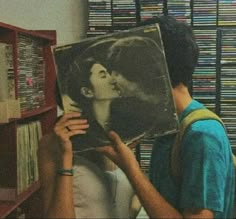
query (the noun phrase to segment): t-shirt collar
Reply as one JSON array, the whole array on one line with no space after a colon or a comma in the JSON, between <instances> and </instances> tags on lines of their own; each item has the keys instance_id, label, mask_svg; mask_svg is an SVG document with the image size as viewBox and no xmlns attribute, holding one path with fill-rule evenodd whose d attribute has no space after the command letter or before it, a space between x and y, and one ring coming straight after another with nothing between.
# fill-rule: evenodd
<instances>
[{"instance_id":1,"label":"t-shirt collar","mask_svg":"<svg viewBox=\"0 0 236 219\"><path fill-rule=\"evenodd\" d=\"M204 106L200 103L197 101L193 99L189 104L178 117L179 118L179 122L181 122L186 115L187 117L187 114L196 109L200 108L204 108Z\"/></svg>"}]
</instances>

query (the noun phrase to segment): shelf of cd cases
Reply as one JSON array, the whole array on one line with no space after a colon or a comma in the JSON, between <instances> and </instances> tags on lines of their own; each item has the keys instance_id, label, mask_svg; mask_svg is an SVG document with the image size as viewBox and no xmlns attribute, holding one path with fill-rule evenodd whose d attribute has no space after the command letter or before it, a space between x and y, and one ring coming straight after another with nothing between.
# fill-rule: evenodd
<instances>
[{"instance_id":1,"label":"shelf of cd cases","mask_svg":"<svg viewBox=\"0 0 236 219\"><path fill-rule=\"evenodd\" d=\"M221 26L235 26L236 24L236 2L233 0L218 0L218 25Z\"/></svg>"},{"instance_id":2,"label":"shelf of cd cases","mask_svg":"<svg viewBox=\"0 0 236 219\"><path fill-rule=\"evenodd\" d=\"M164 1L162 0L155 0L151 1L141 0L139 2L140 20L143 21L147 19L149 19L158 16L162 15L164 12Z\"/></svg>"},{"instance_id":3,"label":"shelf of cd cases","mask_svg":"<svg viewBox=\"0 0 236 219\"><path fill-rule=\"evenodd\" d=\"M112 1L110 0L103 0L99 1L95 0L89 0L88 3L88 13L89 11L88 18L88 23L89 25L87 33L88 36L92 36L103 35L110 32L112 27Z\"/></svg>"},{"instance_id":4,"label":"shelf of cd cases","mask_svg":"<svg viewBox=\"0 0 236 219\"><path fill-rule=\"evenodd\" d=\"M26 203L27 199L31 200L32 196L36 193L40 186L38 175L37 153L38 143L41 136L51 132L55 122L57 113L57 108L54 95L54 86L56 78L56 73L51 50L51 46L56 44L56 32L53 30L46 30L36 31L28 30L8 24L0 22L0 55L0 78L2 79L0 89L4 89L6 92L4 96L0 93L0 160L0 218L5 218L10 214L15 212L17 208L22 206L29 207Z\"/></svg>"},{"instance_id":5,"label":"shelf of cd cases","mask_svg":"<svg viewBox=\"0 0 236 219\"><path fill-rule=\"evenodd\" d=\"M132 27L136 26L137 22L137 12L136 1L134 0L128 0L124 1L118 0L113 0L112 3L112 15L113 27L113 31L117 31L126 29Z\"/></svg>"},{"instance_id":6,"label":"shelf of cd cases","mask_svg":"<svg viewBox=\"0 0 236 219\"><path fill-rule=\"evenodd\" d=\"M211 26L211 25L215 26L217 23L217 1L215 0L195 0L193 1L192 14L192 23L194 27L199 26Z\"/></svg>"},{"instance_id":7,"label":"shelf of cd cases","mask_svg":"<svg viewBox=\"0 0 236 219\"><path fill-rule=\"evenodd\" d=\"M216 39L217 33L215 29L210 30L208 29L195 29L194 32L197 43L199 47L199 57L198 64L194 71L192 83L192 94L195 99L197 99L203 103L209 108L215 112L216 94L216 43L217 43Z\"/></svg>"},{"instance_id":8,"label":"shelf of cd cases","mask_svg":"<svg viewBox=\"0 0 236 219\"><path fill-rule=\"evenodd\" d=\"M187 0L181 0L177 1L167 1L167 9L168 15L170 15L176 17L176 19L186 22L189 24L191 24L191 1Z\"/></svg>"},{"instance_id":9,"label":"shelf of cd cases","mask_svg":"<svg viewBox=\"0 0 236 219\"><path fill-rule=\"evenodd\" d=\"M226 126L230 139L232 147L236 148L236 110L236 74L235 76L236 68L236 29L220 29L220 50L221 48L220 67L220 115Z\"/></svg>"}]
</instances>

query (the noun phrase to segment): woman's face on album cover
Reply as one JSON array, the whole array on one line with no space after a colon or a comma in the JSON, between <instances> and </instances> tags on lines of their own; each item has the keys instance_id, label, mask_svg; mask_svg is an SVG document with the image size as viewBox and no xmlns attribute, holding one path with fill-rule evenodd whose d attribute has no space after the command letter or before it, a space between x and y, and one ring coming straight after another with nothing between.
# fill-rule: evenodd
<instances>
[{"instance_id":1,"label":"woman's face on album cover","mask_svg":"<svg viewBox=\"0 0 236 219\"><path fill-rule=\"evenodd\" d=\"M91 73L90 80L92 87L93 98L99 100L103 100L117 98L119 97L119 90L118 90L114 80L110 74L108 73L106 68L102 65L98 63L95 63L91 68Z\"/></svg>"}]
</instances>

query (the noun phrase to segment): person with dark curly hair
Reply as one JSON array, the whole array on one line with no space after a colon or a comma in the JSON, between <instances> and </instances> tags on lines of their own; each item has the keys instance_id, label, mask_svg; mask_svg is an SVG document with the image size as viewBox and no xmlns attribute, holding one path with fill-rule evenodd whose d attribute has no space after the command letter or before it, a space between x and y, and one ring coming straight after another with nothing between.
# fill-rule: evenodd
<instances>
[{"instance_id":1,"label":"person with dark curly hair","mask_svg":"<svg viewBox=\"0 0 236 219\"><path fill-rule=\"evenodd\" d=\"M114 132L110 132L110 137L113 141L112 147L108 146L97 149L106 155L111 159L125 172L149 217L156 218L233 218L234 199L235 189L235 174L231 146L226 131L220 122L212 119L197 121L190 125L182 140L180 154L182 173L180 184L176 183L171 171L171 150L174 143L175 135L170 135L157 138L153 146L151 161L150 176L150 180L143 174L137 161L132 152L122 141L118 134ZM180 122L191 112L195 110L205 108L205 106L191 97L189 90L191 83L193 71L197 63L199 51L191 28L185 23L181 22L170 16L165 16L153 19L139 25L159 23L163 41L172 88L172 92Z\"/></svg>"}]
</instances>

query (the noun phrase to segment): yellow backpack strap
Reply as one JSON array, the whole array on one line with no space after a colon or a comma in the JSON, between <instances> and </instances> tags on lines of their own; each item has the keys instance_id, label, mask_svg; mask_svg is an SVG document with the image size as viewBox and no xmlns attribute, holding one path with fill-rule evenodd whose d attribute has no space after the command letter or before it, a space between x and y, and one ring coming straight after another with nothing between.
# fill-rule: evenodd
<instances>
[{"instance_id":1,"label":"yellow backpack strap","mask_svg":"<svg viewBox=\"0 0 236 219\"><path fill-rule=\"evenodd\" d=\"M223 122L216 114L209 110L205 108L201 108L203 109L198 109L191 112L180 122L179 127L179 131L176 136L174 143L172 146L171 153L171 162L170 166L171 170L171 175L178 186L181 182L182 176L182 162L180 158L180 153L182 140L187 129L191 124L199 120L206 120L213 119L219 121L223 126L224 128ZM236 168L236 158L233 154L234 164Z\"/></svg>"},{"instance_id":2,"label":"yellow backpack strap","mask_svg":"<svg viewBox=\"0 0 236 219\"><path fill-rule=\"evenodd\" d=\"M199 120L207 120L211 119L219 121L223 126L224 127L223 121L217 115L211 111L205 108L203 108L195 110L190 113L182 120L180 124L181 134L181 138L182 138L184 134L186 129L193 123Z\"/></svg>"}]
</instances>

